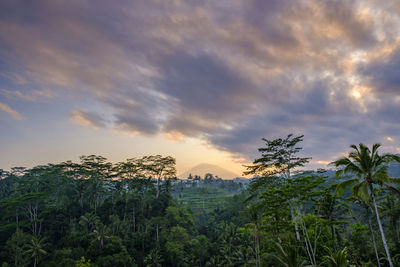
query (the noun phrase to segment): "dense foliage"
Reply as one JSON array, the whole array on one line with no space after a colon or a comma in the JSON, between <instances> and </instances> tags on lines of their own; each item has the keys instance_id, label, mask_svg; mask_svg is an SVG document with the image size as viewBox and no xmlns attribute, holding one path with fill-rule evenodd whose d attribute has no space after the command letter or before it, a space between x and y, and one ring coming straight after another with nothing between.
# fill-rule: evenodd
<instances>
[{"instance_id":1,"label":"dense foliage","mask_svg":"<svg viewBox=\"0 0 400 267\"><path fill-rule=\"evenodd\" d=\"M4 266L227 266L389 266L388 251L394 266L400 266L400 234L399 230L400 208L396 180L387 177L389 160L381 162L376 175L370 176L351 171L341 165L354 163L357 157L354 153L336 162L339 172L335 178L332 171L293 171L296 167L305 165L309 159L295 156L301 149L298 144L303 138L290 135L285 139L265 140L267 146L259 151L263 154L249 168L249 173L257 174L248 186L239 182L221 180L208 173L204 179L197 176L184 181L175 179L175 161L172 157L152 156L112 164L100 156L82 156L80 163L67 162L35 167L31 169L15 168L8 172L1 171L0 192L0 263ZM384 232L387 249L380 238ZM369 150L363 145L364 152L368 154ZM378 153L375 147L371 153ZM394 154L391 160L398 160Z\"/></svg>"}]
</instances>

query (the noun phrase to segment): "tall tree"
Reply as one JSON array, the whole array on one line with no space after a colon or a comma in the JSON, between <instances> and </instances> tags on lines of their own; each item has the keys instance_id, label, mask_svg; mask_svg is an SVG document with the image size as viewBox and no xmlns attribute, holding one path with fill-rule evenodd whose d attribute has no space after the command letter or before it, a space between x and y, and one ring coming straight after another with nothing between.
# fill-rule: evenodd
<instances>
[{"instance_id":1,"label":"tall tree","mask_svg":"<svg viewBox=\"0 0 400 267\"><path fill-rule=\"evenodd\" d=\"M25 233L20 229L17 228L16 232L7 240L6 245L6 249L8 253L10 258L12 257L14 265L15 266L22 266L27 265L27 260L24 256L24 252L27 248L27 244L29 243L31 238L29 234Z\"/></svg>"},{"instance_id":2,"label":"tall tree","mask_svg":"<svg viewBox=\"0 0 400 267\"><path fill-rule=\"evenodd\" d=\"M260 148L257 150L262 153L260 158L254 160L253 165L246 166L247 170L244 173L245 175L254 174L262 177L280 175L287 179L291 178L291 171L295 168L304 166L312 158L308 157L299 157L295 155L303 148L296 145L303 141L304 135L296 136L294 138L293 134L289 134L285 139L280 138L272 140L261 138L266 143L266 147Z\"/></svg>"},{"instance_id":3,"label":"tall tree","mask_svg":"<svg viewBox=\"0 0 400 267\"><path fill-rule=\"evenodd\" d=\"M256 267L260 267L260 239L259 222L260 224L260 211L258 206L253 204L254 205L249 205L247 208L248 216L251 222L247 225L254 229L252 229L253 231L254 241L255 259Z\"/></svg>"},{"instance_id":4,"label":"tall tree","mask_svg":"<svg viewBox=\"0 0 400 267\"><path fill-rule=\"evenodd\" d=\"M160 194L161 188L161 180L163 179L172 178L176 177L176 170L175 166L176 162L174 157L168 156L164 157L160 155L156 155L154 156L146 156L140 159L138 163L140 167L140 175L146 178L153 178L157 179L157 187L156 198L158 198Z\"/></svg>"},{"instance_id":5,"label":"tall tree","mask_svg":"<svg viewBox=\"0 0 400 267\"><path fill-rule=\"evenodd\" d=\"M31 256L34 260L34 267L36 267L40 260L42 256L46 255L47 253L44 249L45 244L44 243L44 239L34 236L33 236L30 244L28 244L28 249L26 252L27 254L31 254Z\"/></svg>"},{"instance_id":6,"label":"tall tree","mask_svg":"<svg viewBox=\"0 0 400 267\"><path fill-rule=\"evenodd\" d=\"M260 158L254 160L253 165L246 166L247 170L243 173L246 175L252 174L264 177L271 177L279 175L285 180L290 179L292 170L297 167L301 167L308 163L311 158L307 157L299 157L295 155L303 148L296 145L303 140L304 135L297 136L293 136L293 134L289 134L286 138L281 138L270 140L263 138L262 140L266 142L266 147L260 148L257 150L262 153ZM292 220L294 224L296 236L296 240L300 240L300 235L296 219L294 208L291 202L289 202Z\"/></svg>"},{"instance_id":7,"label":"tall tree","mask_svg":"<svg viewBox=\"0 0 400 267\"><path fill-rule=\"evenodd\" d=\"M346 188L351 187L353 196L356 198L362 197L367 204L370 196L371 198L383 243L389 264L390 267L394 266L393 265L383 228L380 218L374 190L374 184L381 186L390 182L388 171L388 164L395 160L400 161L399 157L393 154L387 153L379 156L378 150L381 144L374 144L371 151L365 144L359 144L358 148L355 144L350 146L353 150L345 157L340 158L334 162L336 167L343 167L335 173L337 177L344 175L351 175L351 178L344 181L338 185L338 193L342 192Z\"/></svg>"},{"instance_id":8,"label":"tall tree","mask_svg":"<svg viewBox=\"0 0 400 267\"><path fill-rule=\"evenodd\" d=\"M106 158L96 155L90 155L88 156L81 156L80 158L81 162L79 170L79 175L83 178L89 181L88 187L89 191L89 198L96 214L97 209L106 196L106 192L103 181L111 178L112 164L108 162Z\"/></svg>"}]
</instances>

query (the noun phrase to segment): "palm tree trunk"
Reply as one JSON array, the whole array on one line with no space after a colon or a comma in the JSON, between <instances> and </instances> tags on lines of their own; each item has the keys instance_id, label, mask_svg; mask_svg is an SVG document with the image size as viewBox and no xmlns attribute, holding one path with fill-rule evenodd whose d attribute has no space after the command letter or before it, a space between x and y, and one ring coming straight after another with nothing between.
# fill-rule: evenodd
<instances>
[{"instance_id":1,"label":"palm tree trunk","mask_svg":"<svg viewBox=\"0 0 400 267\"><path fill-rule=\"evenodd\" d=\"M136 232L136 218L135 213L135 209L133 206L132 214L133 228L133 232Z\"/></svg>"},{"instance_id":2,"label":"palm tree trunk","mask_svg":"<svg viewBox=\"0 0 400 267\"><path fill-rule=\"evenodd\" d=\"M333 224L331 224L330 227L332 242L333 249L335 253L337 252L335 238L335 233Z\"/></svg>"},{"instance_id":3,"label":"palm tree trunk","mask_svg":"<svg viewBox=\"0 0 400 267\"><path fill-rule=\"evenodd\" d=\"M157 244L157 248L158 250L160 246L159 237L159 226L157 223L156 228L156 244L157 242L156 246Z\"/></svg>"},{"instance_id":4,"label":"palm tree trunk","mask_svg":"<svg viewBox=\"0 0 400 267\"><path fill-rule=\"evenodd\" d=\"M312 266L316 266L316 260L315 256L316 252L311 243L310 239L308 235L306 226L302 217L300 217L300 224L302 228L304 240L306 248L306 251L310 260Z\"/></svg>"},{"instance_id":5,"label":"palm tree trunk","mask_svg":"<svg viewBox=\"0 0 400 267\"><path fill-rule=\"evenodd\" d=\"M370 182L369 186L374 207L377 220L383 243L390 267L393 267L393 265L389 250L384 233L384 232L379 215L379 214L376 202L373 188L371 183Z\"/></svg>"},{"instance_id":6,"label":"palm tree trunk","mask_svg":"<svg viewBox=\"0 0 400 267\"><path fill-rule=\"evenodd\" d=\"M254 239L256 255L256 267L260 267L260 242L258 233L258 229L256 224L254 224Z\"/></svg>"},{"instance_id":7,"label":"palm tree trunk","mask_svg":"<svg viewBox=\"0 0 400 267\"><path fill-rule=\"evenodd\" d=\"M289 201L290 211L293 223L294 223L296 237L297 241L300 241L300 236L298 227L296 219L293 208L291 201Z\"/></svg>"},{"instance_id":8,"label":"palm tree trunk","mask_svg":"<svg viewBox=\"0 0 400 267\"><path fill-rule=\"evenodd\" d=\"M368 216L368 220L369 226L371 233L374 249L377 261L378 267L382 267L381 266L379 258L379 255L377 249L374 233L372 227L371 219L369 215Z\"/></svg>"},{"instance_id":9,"label":"palm tree trunk","mask_svg":"<svg viewBox=\"0 0 400 267\"><path fill-rule=\"evenodd\" d=\"M298 227L296 218L293 207L292 202L293 201L289 200L290 211L293 223L294 223L296 238L297 241L300 241L300 235ZM287 169L287 172L285 174L285 181L289 180L291 177L290 173L290 169Z\"/></svg>"}]
</instances>

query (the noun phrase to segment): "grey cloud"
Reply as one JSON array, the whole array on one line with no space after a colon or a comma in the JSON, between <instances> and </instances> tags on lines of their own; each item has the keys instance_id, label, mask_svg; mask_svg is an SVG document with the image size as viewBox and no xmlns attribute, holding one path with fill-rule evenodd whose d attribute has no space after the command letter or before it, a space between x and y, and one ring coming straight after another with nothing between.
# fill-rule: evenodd
<instances>
[{"instance_id":1,"label":"grey cloud","mask_svg":"<svg viewBox=\"0 0 400 267\"><path fill-rule=\"evenodd\" d=\"M345 38L349 40L353 44L357 47L364 47L373 46L376 42L373 29L373 23L366 18L362 18L360 14L361 12L355 8L356 2L354 1L337 0L335 1L321 1L320 3L322 7L324 16L326 16L327 21L340 29L343 33Z\"/></svg>"},{"instance_id":2,"label":"grey cloud","mask_svg":"<svg viewBox=\"0 0 400 267\"><path fill-rule=\"evenodd\" d=\"M215 55L202 54L193 56L182 53L178 53L164 59L160 67L162 71L163 78L158 82L160 91L180 100L180 105L189 109L192 108L205 113L211 112L220 113L232 113L237 107L229 105L238 93L240 95L244 94L243 89L245 82L242 80L222 62L217 60Z\"/></svg>"},{"instance_id":3,"label":"grey cloud","mask_svg":"<svg viewBox=\"0 0 400 267\"><path fill-rule=\"evenodd\" d=\"M161 69L162 77L157 83L157 89L171 98L176 100L176 106L173 111L174 113L170 119L166 121L166 128L170 130L180 125L186 124L195 127L197 123L199 128L206 127L204 123L218 124L226 119L233 119L244 115L248 109L249 97L253 98L249 92L246 92L246 88L251 88L251 84L244 80L214 55L210 54L202 54L193 56L179 53L165 58L159 68Z\"/></svg>"},{"instance_id":4,"label":"grey cloud","mask_svg":"<svg viewBox=\"0 0 400 267\"><path fill-rule=\"evenodd\" d=\"M134 113L130 112L130 114L118 114L117 117L118 117L116 123L121 130L129 132L134 132L143 134L147 135L156 134L159 130L159 128L155 122L151 119L149 117L145 112L139 113Z\"/></svg>"},{"instance_id":5,"label":"grey cloud","mask_svg":"<svg viewBox=\"0 0 400 267\"><path fill-rule=\"evenodd\" d=\"M18 71L29 83L25 88L54 87L74 95L83 95L111 109L113 121L106 121L98 115L80 109L74 113L81 123L96 127L105 127L111 124L118 129L148 135L171 132L202 138L220 149L253 158L262 137L273 138L291 133L305 134L305 152L322 157L332 157L357 140L372 142L384 135L398 133L398 109L394 97L398 95L399 80L396 71L400 64L400 52L395 52L383 61L368 62L357 69L360 63L352 61L349 68L344 68L357 50L370 54L394 39L383 31L383 41L376 39L379 23L374 20L379 12L372 14L363 12L363 2L350 1L206 1L202 2L172 1L122 1L117 4L108 1L84 2L63 2L47 0L28 4L23 1L7 1L0 4L0 51L6 69ZM361 101L351 97L353 75L364 79L369 82L380 105L369 106L365 113ZM385 26L398 26L395 20L385 19ZM369 7L379 9L372 0Z\"/></svg>"},{"instance_id":6,"label":"grey cloud","mask_svg":"<svg viewBox=\"0 0 400 267\"><path fill-rule=\"evenodd\" d=\"M350 144L363 142L369 144L383 141L385 135L394 136L400 131L398 125L386 118L386 112L393 116L397 108L389 105L386 109L381 109L372 114L363 112L356 108L357 102L350 99L344 94L338 94L331 99L329 87L340 86L328 79L306 83L312 89L299 92L295 92L278 106L247 118L244 122L231 129L218 131L210 137L210 141L221 149L226 149L233 152L246 154L248 160L254 159L258 155L257 148L263 145L261 138L271 139L285 136L290 133L305 134L303 155L311 155L317 159L332 160L341 153L347 151Z\"/></svg>"},{"instance_id":7,"label":"grey cloud","mask_svg":"<svg viewBox=\"0 0 400 267\"><path fill-rule=\"evenodd\" d=\"M395 99L390 99L390 97L389 97L381 102L383 102L378 110L374 116L370 116L375 120L380 120L385 122L389 124L393 124L399 126L400 122L400 102L399 98L400 94L400 91L396 92L395 91L393 95L390 96L396 96L397 93L397 102Z\"/></svg>"},{"instance_id":8,"label":"grey cloud","mask_svg":"<svg viewBox=\"0 0 400 267\"><path fill-rule=\"evenodd\" d=\"M400 46L387 57L379 58L365 65L360 66L359 71L373 88L375 88L377 93L397 93L400 95Z\"/></svg>"}]
</instances>

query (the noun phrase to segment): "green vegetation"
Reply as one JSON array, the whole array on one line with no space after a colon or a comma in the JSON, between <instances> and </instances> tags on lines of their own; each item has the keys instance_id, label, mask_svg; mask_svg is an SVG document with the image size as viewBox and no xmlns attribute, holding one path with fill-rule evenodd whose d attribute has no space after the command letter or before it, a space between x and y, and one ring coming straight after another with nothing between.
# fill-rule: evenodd
<instances>
[{"instance_id":1,"label":"green vegetation","mask_svg":"<svg viewBox=\"0 0 400 267\"><path fill-rule=\"evenodd\" d=\"M31 169L13 168L10 172L0 171L0 266L231 266L400 266L400 236L399 227L400 215L399 180L388 175L391 162L400 160L398 156L390 154L379 154L379 145L374 145L371 150L366 145L351 146L352 151L345 157L335 161L336 177L332 175L333 171L299 171L298 167L305 166L310 158L298 157L303 136L290 136L273 140L264 139L266 147L258 149L262 155L249 166L247 173L256 175L249 185L235 181L222 180L208 173L204 178L192 175L186 180L176 180L175 175L175 161L172 157L150 156L113 164L100 156L82 156L80 163L66 162L35 167Z\"/></svg>"},{"instance_id":2,"label":"green vegetation","mask_svg":"<svg viewBox=\"0 0 400 267\"><path fill-rule=\"evenodd\" d=\"M189 180L185 183L181 180L173 185L172 194L176 199L178 203L192 210L196 213L203 212L211 212L216 209L222 209L226 205L226 201L232 196L239 193L243 190L244 186L243 184L228 180L219 179L214 181L208 182L205 180L197 182L193 182Z\"/></svg>"}]
</instances>

